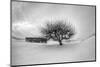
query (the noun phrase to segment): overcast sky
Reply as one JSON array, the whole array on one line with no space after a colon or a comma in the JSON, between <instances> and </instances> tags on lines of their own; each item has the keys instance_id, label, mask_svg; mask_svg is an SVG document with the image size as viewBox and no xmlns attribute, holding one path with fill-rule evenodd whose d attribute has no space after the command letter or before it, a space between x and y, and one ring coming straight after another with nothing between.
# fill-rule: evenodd
<instances>
[{"instance_id":1,"label":"overcast sky","mask_svg":"<svg viewBox=\"0 0 100 67\"><path fill-rule=\"evenodd\" d=\"M94 33L95 29L95 7L91 6L92 7L87 6L83 6L69 5L54 4L38 3L32 2L34 3L24 2L19 2L13 1L12 4L12 25L13 35L16 36L20 37L33 36L38 36L42 34L39 32L41 27L44 26L44 25L46 21L49 21L54 20L52 21L59 20L65 20L69 22L75 26L77 32L78 32L76 36L77 38L79 37L88 36L90 34Z\"/></svg>"}]
</instances>

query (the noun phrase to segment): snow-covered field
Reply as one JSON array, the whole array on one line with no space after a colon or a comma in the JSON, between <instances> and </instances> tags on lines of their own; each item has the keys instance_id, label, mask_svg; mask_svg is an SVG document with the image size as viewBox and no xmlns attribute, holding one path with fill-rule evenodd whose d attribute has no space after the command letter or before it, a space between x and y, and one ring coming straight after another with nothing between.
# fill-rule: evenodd
<instances>
[{"instance_id":1,"label":"snow-covered field","mask_svg":"<svg viewBox=\"0 0 100 67\"><path fill-rule=\"evenodd\" d=\"M12 65L20 65L35 64L50 63L65 62L71 62L80 61L84 61L95 60L95 37L93 37L79 44L75 43L77 44L73 43L69 44L67 42L63 42L64 45L63 46L59 46L59 43L55 41L49 41L47 44L43 43L31 43L23 41L12 40Z\"/></svg>"}]
</instances>

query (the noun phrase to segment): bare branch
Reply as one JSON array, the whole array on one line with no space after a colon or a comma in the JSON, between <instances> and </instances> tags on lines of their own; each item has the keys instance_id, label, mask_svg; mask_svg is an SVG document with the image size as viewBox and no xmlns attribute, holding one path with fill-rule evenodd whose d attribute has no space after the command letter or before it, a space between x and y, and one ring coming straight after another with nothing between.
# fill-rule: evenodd
<instances>
[{"instance_id":1,"label":"bare branch","mask_svg":"<svg viewBox=\"0 0 100 67\"><path fill-rule=\"evenodd\" d=\"M46 28L41 28L41 32L48 40L51 39L55 40L60 42L61 45L62 40L65 39L70 39L74 34L75 36L75 30L72 26L71 24L68 24L64 21L59 20L59 21L52 22L48 22L45 27Z\"/></svg>"}]
</instances>

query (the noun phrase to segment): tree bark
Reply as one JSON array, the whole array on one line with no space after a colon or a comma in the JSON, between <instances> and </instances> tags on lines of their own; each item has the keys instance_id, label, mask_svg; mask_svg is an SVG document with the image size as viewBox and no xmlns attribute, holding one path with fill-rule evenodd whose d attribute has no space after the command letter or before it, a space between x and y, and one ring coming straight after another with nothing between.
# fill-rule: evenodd
<instances>
[{"instance_id":1,"label":"tree bark","mask_svg":"<svg viewBox=\"0 0 100 67\"><path fill-rule=\"evenodd\" d=\"M59 45L62 46L63 45L61 40L59 40Z\"/></svg>"}]
</instances>

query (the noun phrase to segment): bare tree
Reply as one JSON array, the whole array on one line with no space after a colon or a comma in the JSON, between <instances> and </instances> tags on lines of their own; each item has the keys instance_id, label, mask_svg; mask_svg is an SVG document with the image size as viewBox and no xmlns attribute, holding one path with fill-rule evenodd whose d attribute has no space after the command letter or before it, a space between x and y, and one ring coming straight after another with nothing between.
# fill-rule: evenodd
<instances>
[{"instance_id":1,"label":"bare tree","mask_svg":"<svg viewBox=\"0 0 100 67\"><path fill-rule=\"evenodd\" d=\"M48 22L44 28L41 28L41 31L43 35L48 39L46 40L52 39L59 42L59 45L63 45L62 42L63 39L67 39L66 40L71 38L75 33L75 31L71 24L67 24L66 22L62 21L56 21L54 22Z\"/></svg>"}]
</instances>

